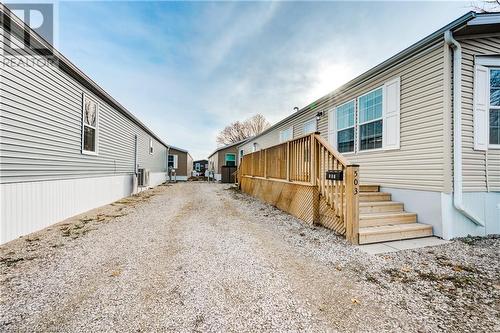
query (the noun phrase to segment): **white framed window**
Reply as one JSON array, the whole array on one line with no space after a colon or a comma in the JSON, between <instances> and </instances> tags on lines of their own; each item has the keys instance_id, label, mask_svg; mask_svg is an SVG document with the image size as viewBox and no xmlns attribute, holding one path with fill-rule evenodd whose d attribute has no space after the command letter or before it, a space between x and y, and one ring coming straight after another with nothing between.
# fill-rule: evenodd
<instances>
[{"instance_id":1,"label":"white framed window","mask_svg":"<svg viewBox=\"0 0 500 333\"><path fill-rule=\"evenodd\" d=\"M149 154L151 154L151 156L154 152L153 139L151 138L149 138Z\"/></svg>"},{"instance_id":2,"label":"white framed window","mask_svg":"<svg viewBox=\"0 0 500 333\"><path fill-rule=\"evenodd\" d=\"M196 162L195 165L195 170L199 172L201 169L201 164L198 162Z\"/></svg>"},{"instance_id":3,"label":"white framed window","mask_svg":"<svg viewBox=\"0 0 500 333\"><path fill-rule=\"evenodd\" d=\"M316 117L305 122L303 126L303 131L304 135L316 132L317 128L317 124Z\"/></svg>"},{"instance_id":4,"label":"white framed window","mask_svg":"<svg viewBox=\"0 0 500 333\"><path fill-rule=\"evenodd\" d=\"M232 153L226 153L225 156L225 166L236 166L236 154Z\"/></svg>"},{"instance_id":5,"label":"white framed window","mask_svg":"<svg viewBox=\"0 0 500 333\"><path fill-rule=\"evenodd\" d=\"M168 169L172 169L170 168L177 169L178 167L178 156L173 154L169 154L168 157L168 163L167 165Z\"/></svg>"},{"instance_id":6,"label":"white framed window","mask_svg":"<svg viewBox=\"0 0 500 333\"><path fill-rule=\"evenodd\" d=\"M81 150L82 154L86 154L97 155L98 151L98 133L99 111L99 103L86 94L83 94L82 101L82 139Z\"/></svg>"},{"instance_id":7,"label":"white framed window","mask_svg":"<svg viewBox=\"0 0 500 333\"><path fill-rule=\"evenodd\" d=\"M279 133L279 139L280 143L282 143L291 140L293 137L293 126L290 126L290 127L284 130L281 130Z\"/></svg>"},{"instance_id":8,"label":"white framed window","mask_svg":"<svg viewBox=\"0 0 500 333\"><path fill-rule=\"evenodd\" d=\"M498 68L490 68L489 83L489 108L488 127L488 131L489 135L488 140L489 147L494 148L500 148L500 67Z\"/></svg>"},{"instance_id":9,"label":"white framed window","mask_svg":"<svg viewBox=\"0 0 500 333\"><path fill-rule=\"evenodd\" d=\"M383 87L380 87L372 91L359 97L358 98L358 143L359 151L369 150L382 148L383 144Z\"/></svg>"},{"instance_id":10,"label":"white framed window","mask_svg":"<svg viewBox=\"0 0 500 333\"><path fill-rule=\"evenodd\" d=\"M335 115L336 139L336 147L339 152L344 153L354 152L355 148L355 100L352 100L335 108Z\"/></svg>"}]
</instances>

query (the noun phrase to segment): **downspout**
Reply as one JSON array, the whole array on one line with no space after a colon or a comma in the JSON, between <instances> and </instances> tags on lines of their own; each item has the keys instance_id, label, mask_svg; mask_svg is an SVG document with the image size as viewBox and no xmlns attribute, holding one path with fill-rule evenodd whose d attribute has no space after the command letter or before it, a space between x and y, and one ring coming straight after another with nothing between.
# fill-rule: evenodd
<instances>
[{"instance_id":1,"label":"downspout","mask_svg":"<svg viewBox=\"0 0 500 333\"><path fill-rule=\"evenodd\" d=\"M463 183L462 172L462 105L461 101L462 95L461 79L462 61L462 50L461 46L453 37L452 32L449 30L444 33L444 42L453 49L453 203L455 208L463 215L477 225L485 227L485 223L475 216L464 207L463 202L463 196L462 187Z\"/></svg>"}]
</instances>

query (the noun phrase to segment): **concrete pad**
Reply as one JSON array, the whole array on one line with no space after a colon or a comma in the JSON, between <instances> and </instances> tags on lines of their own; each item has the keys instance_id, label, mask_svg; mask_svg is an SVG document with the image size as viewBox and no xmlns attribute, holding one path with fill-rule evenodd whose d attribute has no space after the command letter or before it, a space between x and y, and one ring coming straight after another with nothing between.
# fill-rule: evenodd
<instances>
[{"instance_id":1,"label":"concrete pad","mask_svg":"<svg viewBox=\"0 0 500 333\"><path fill-rule=\"evenodd\" d=\"M374 244L369 244L356 246L358 249L366 253L374 255L377 254L393 252L395 252L399 250L397 249L387 245L384 243L376 243Z\"/></svg>"},{"instance_id":2,"label":"concrete pad","mask_svg":"<svg viewBox=\"0 0 500 333\"><path fill-rule=\"evenodd\" d=\"M401 250L414 249L445 244L449 243L449 241L443 240L437 237L425 237L423 238L402 240L363 245L355 246L360 250L366 253L374 255L375 254L379 254L399 251Z\"/></svg>"}]
</instances>

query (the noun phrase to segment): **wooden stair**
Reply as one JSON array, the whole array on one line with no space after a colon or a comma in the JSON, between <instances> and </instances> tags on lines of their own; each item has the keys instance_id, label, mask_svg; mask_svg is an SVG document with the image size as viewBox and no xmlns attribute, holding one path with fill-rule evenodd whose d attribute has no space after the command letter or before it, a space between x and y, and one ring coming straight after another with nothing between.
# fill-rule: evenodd
<instances>
[{"instance_id":1,"label":"wooden stair","mask_svg":"<svg viewBox=\"0 0 500 333\"><path fill-rule=\"evenodd\" d=\"M359 206L359 244L364 244L389 241L432 236L432 226L417 222L417 214L404 211L404 204L399 202L394 202L390 193L380 192L379 185L360 185Z\"/></svg>"}]
</instances>

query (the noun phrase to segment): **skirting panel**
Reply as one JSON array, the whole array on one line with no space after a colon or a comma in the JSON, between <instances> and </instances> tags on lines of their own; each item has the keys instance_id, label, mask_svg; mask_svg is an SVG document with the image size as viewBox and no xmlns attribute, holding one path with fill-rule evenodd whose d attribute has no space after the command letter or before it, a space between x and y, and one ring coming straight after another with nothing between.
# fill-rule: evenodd
<instances>
[{"instance_id":1,"label":"skirting panel","mask_svg":"<svg viewBox=\"0 0 500 333\"><path fill-rule=\"evenodd\" d=\"M242 191L276 207L302 220L308 224L313 224L315 217L315 209L318 205L316 188L311 185L297 184L258 178L242 177L241 182L241 187Z\"/></svg>"},{"instance_id":2,"label":"skirting panel","mask_svg":"<svg viewBox=\"0 0 500 333\"><path fill-rule=\"evenodd\" d=\"M112 202L130 195L133 190L133 175L123 175L115 176L75 179L37 182L32 182L5 184L0 184L0 244L41 229L70 217Z\"/></svg>"},{"instance_id":3,"label":"skirting panel","mask_svg":"<svg viewBox=\"0 0 500 333\"><path fill-rule=\"evenodd\" d=\"M167 181L168 179L168 173L162 172L154 172L156 173L151 172L150 175L150 186L153 187L154 187L163 183Z\"/></svg>"}]
</instances>

